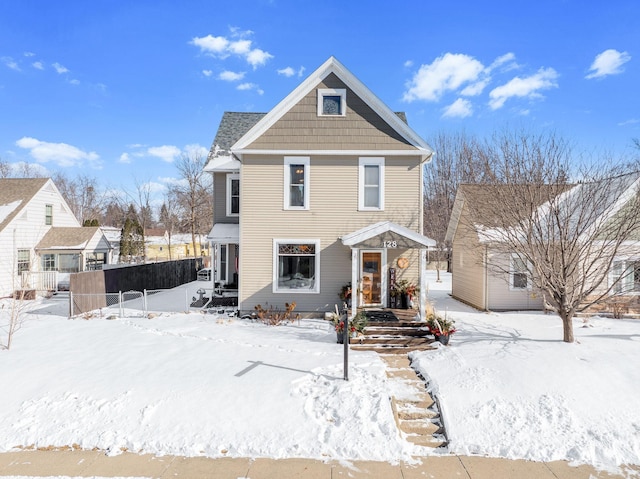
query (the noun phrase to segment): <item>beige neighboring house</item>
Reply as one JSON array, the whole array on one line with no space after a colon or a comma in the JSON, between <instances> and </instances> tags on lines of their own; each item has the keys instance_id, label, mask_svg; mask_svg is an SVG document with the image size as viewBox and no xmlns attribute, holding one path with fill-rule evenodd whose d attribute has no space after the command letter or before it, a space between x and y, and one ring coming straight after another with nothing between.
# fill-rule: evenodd
<instances>
[{"instance_id":1,"label":"beige neighboring house","mask_svg":"<svg viewBox=\"0 0 640 479\"><path fill-rule=\"evenodd\" d=\"M503 194L492 194L499 186L472 185L466 184L458 187L452 213L445 240L452 245L451 267L452 275L452 297L482 310L504 311L509 310L543 310L545 306L543 294L532 285L531 276L532 265L525 264L517 254L509 254L492 242L492 230L499 222L489 216L491 211L500 211L496 207L482 208L492 202L508 201ZM607 262L611 260L607 278L595 289L593 297L605 295L600 305L592 306L593 310L606 309L612 304L620 302L628 303L640 312L640 243L636 240L623 241L611 259L597 242L615 244L615 239L604 240L596 235L587 240L596 245L593 250L603 262L601 268L607 268ZM609 180L608 198L597 202L591 211L593 215L588 217L591 224L584 223L580 231L605 231L604 225L616 220L616 211L621 211L622 206L637 194L640 181L637 173L615 177ZM534 206L544 211L546 199L559 194L558 198L577 192L578 188L593 188L588 183L564 186L564 192L559 191L557 186L542 185L537 187L538 201L533 196ZM499 233L493 237L500 237Z\"/></svg>"},{"instance_id":2,"label":"beige neighboring house","mask_svg":"<svg viewBox=\"0 0 640 479\"><path fill-rule=\"evenodd\" d=\"M426 268L426 251L436 243L423 235L423 170L434 152L407 123L404 114L395 113L337 60L331 57L268 113L224 113L204 170L214 175L214 225L209 236L214 252L214 281L237 286L240 311L252 311L257 304L283 308L285 303L296 302L296 311L306 314L330 312L339 301L339 290L349 282L353 285L352 312L359 307L381 308L390 306L389 284L395 279L407 279L422 286L419 304L424 315L426 289L421 271Z\"/></svg>"},{"instance_id":3,"label":"beige neighboring house","mask_svg":"<svg viewBox=\"0 0 640 479\"><path fill-rule=\"evenodd\" d=\"M0 296L6 296L19 289L34 289L40 291L51 291L68 285L68 273L100 268L110 261L110 245L98 227L81 227L78 221L51 179L46 178L20 179L0 179Z\"/></svg>"},{"instance_id":4,"label":"beige neighboring house","mask_svg":"<svg viewBox=\"0 0 640 479\"><path fill-rule=\"evenodd\" d=\"M452 213L445 240L452 245L451 265L452 279L452 296L457 299L482 310L541 310L544 305L541 293L533 289L528 277L527 269L522 267L517 256L513 256L493 251L489 242L483 240L472 225L483 225L490 228L495 224L491 218L482 216L482 208L469 208L468 204L481 205L491 200L484 185L460 185L457 190ZM503 271L510 271L508 275L491 270L487 265L486 256L497 254L502 257L493 262L502 265Z\"/></svg>"}]
</instances>

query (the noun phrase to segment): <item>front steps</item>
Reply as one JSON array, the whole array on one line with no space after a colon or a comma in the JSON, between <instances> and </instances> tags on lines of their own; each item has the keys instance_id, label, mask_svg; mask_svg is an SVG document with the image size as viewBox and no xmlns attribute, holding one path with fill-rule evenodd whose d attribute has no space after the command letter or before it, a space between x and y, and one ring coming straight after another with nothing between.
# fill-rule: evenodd
<instances>
[{"instance_id":1,"label":"front steps","mask_svg":"<svg viewBox=\"0 0 640 479\"><path fill-rule=\"evenodd\" d=\"M403 393L402 397L394 397L390 398L396 424L402 435L410 442L418 446L433 448L445 447L447 443L446 436L437 403L426 390L426 385L411 366L408 357L395 354L381 354L380 356L388 365L387 374L389 378L404 381L410 388L411 393Z\"/></svg>"},{"instance_id":2,"label":"front steps","mask_svg":"<svg viewBox=\"0 0 640 479\"><path fill-rule=\"evenodd\" d=\"M363 351L375 351L379 353L394 354L406 354L411 351L434 349L430 345L434 341L433 337L428 337L430 334L424 322L410 321L371 321L365 329L364 334L356 338L350 339L351 349Z\"/></svg>"}]
</instances>

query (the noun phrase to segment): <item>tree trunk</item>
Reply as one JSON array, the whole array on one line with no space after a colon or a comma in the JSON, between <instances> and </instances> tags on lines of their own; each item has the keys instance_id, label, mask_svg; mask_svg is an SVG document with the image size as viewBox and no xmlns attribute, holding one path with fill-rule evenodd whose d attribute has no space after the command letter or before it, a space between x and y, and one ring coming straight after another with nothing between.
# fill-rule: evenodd
<instances>
[{"instance_id":1,"label":"tree trunk","mask_svg":"<svg viewBox=\"0 0 640 479\"><path fill-rule=\"evenodd\" d=\"M574 341L573 327L572 320L573 314L567 312L563 312L560 314L563 324L563 341L569 343L573 343Z\"/></svg>"}]
</instances>

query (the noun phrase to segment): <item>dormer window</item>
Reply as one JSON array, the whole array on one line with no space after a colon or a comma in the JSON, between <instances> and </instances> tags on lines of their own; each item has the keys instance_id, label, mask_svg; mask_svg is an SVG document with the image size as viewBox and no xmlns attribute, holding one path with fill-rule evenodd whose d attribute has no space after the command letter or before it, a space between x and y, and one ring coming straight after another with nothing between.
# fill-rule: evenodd
<instances>
[{"instance_id":1,"label":"dormer window","mask_svg":"<svg viewBox=\"0 0 640 479\"><path fill-rule=\"evenodd\" d=\"M318 89L318 116L345 116L346 112L346 89Z\"/></svg>"}]
</instances>

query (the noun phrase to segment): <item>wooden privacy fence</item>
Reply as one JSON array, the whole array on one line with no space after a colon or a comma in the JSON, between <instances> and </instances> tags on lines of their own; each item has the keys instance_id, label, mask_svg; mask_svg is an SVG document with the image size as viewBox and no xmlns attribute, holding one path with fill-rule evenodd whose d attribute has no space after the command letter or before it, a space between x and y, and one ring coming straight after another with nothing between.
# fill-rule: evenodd
<instances>
[{"instance_id":1,"label":"wooden privacy fence","mask_svg":"<svg viewBox=\"0 0 640 479\"><path fill-rule=\"evenodd\" d=\"M134 308L145 311L143 291L148 290L170 289L196 280L198 270L202 268L203 262L202 258L190 258L182 260L136 265L127 265L115 268L71 274L70 279L70 312L71 316L98 310L102 308L112 308L115 303L130 302L132 298L112 296L117 295L139 294L142 306ZM123 311L119 308L119 314Z\"/></svg>"}]
</instances>

